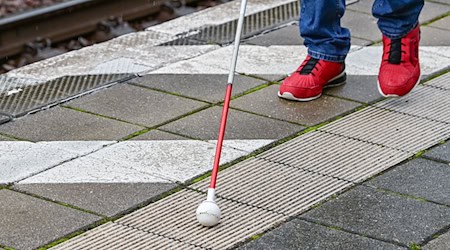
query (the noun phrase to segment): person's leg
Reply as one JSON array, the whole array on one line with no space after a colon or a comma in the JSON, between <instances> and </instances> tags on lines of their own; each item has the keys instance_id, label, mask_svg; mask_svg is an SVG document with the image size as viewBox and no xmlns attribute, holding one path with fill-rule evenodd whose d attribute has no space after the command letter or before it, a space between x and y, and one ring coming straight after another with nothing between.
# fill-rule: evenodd
<instances>
[{"instance_id":1,"label":"person's leg","mask_svg":"<svg viewBox=\"0 0 450 250\"><path fill-rule=\"evenodd\" d=\"M345 11L345 0L301 0L300 33L305 40L304 44L308 49L308 56L296 71L283 81L278 92L279 97L286 99L298 101L308 101L313 100L321 96L323 88L345 84L346 78L344 60L350 48L350 34L349 30L341 27L340 20Z\"/></svg>"},{"instance_id":2,"label":"person's leg","mask_svg":"<svg viewBox=\"0 0 450 250\"><path fill-rule=\"evenodd\" d=\"M383 35L383 54L378 79L378 88L381 94L386 97L397 97L406 95L417 85L420 80L419 48L420 34L418 18L424 4L424 0L375 0L373 7L373 15L378 18L378 25Z\"/></svg>"}]
</instances>

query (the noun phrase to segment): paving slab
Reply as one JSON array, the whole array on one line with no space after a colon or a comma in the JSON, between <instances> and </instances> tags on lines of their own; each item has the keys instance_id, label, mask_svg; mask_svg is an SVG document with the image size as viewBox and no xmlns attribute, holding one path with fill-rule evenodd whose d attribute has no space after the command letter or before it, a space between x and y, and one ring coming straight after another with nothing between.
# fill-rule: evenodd
<instances>
[{"instance_id":1,"label":"paving slab","mask_svg":"<svg viewBox=\"0 0 450 250\"><path fill-rule=\"evenodd\" d=\"M350 29L351 35L350 36L372 41L377 41L381 39L382 35L377 25L377 19L370 14L360 13L362 12L353 11L349 9L346 12L341 21L342 26Z\"/></svg>"},{"instance_id":2,"label":"paving slab","mask_svg":"<svg viewBox=\"0 0 450 250\"><path fill-rule=\"evenodd\" d=\"M96 216L29 196L9 190L4 189L0 191L0 200L3 200L0 204L0 223L3 227L0 227L0 244L17 249L35 249L82 228L101 219L101 217Z\"/></svg>"},{"instance_id":3,"label":"paving slab","mask_svg":"<svg viewBox=\"0 0 450 250\"><path fill-rule=\"evenodd\" d=\"M450 249L450 232L448 232L444 234L433 240L421 248L424 250L445 250Z\"/></svg>"},{"instance_id":4,"label":"paving slab","mask_svg":"<svg viewBox=\"0 0 450 250\"><path fill-rule=\"evenodd\" d=\"M425 4L419 17L419 22L422 23L427 22L433 19L443 15L450 11L450 5L446 4L437 3L428 1L425 1Z\"/></svg>"},{"instance_id":5,"label":"paving slab","mask_svg":"<svg viewBox=\"0 0 450 250\"><path fill-rule=\"evenodd\" d=\"M243 112L238 110L230 109L227 122L226 139L280 139L300 131L304 129L304 127L297 125L260 116ZM206 140L210 140L217 139L220 120L222 112L222 107L213 107L160 127L165 130L195 138Z\"/></svg>"},{"instance_id":6,"label":"paving slab","mask_svg":"<svg viewBox=\"0 0 450 250\"><path fill-rule=\"evenodd\" d=\"M448 181L450 177L450 165L439 163L424 159L415 159L397 167L386 173L368 182L367 185L390 190L409 195L422 198L442 204L450 205L450 198L448 195L450 192L450 184Z\"/></svg>"},{"instance_id":7,"label":"paving slab","mask_svg":"<svg viewBox=\"0 0 450 250\"><path fill-rule=\"evenodd\" d=\"M294 219L267 233L258 239L238 248L243 250L260 249L286 250L295 249L381 249L392 250L397 249L408 249L396 245L373 239L354 234L349 233L305 221L298 219Z\"/></svg>"},{"instance_id":8,"label":"paving slab","mask_svg":"<svg viewBox=\"0 0 450 250\"><path fill-rule=\"evenodd\" d=\"M442 29L446 30L450 30L450 16L448 16L434 22L428 25L431 27L439 28ZM449 1L448 0L450 6L450 0Z\"/></svg>"},{"instance_id":9,"label":"paving slab","mask_svg":"<svg viewBox=\"0 0 450 250\"><path fill-rule=\"evenodd\" d=\"M405 246L409 246L411 242L421 244L427 238L450 224L450 208L432 203L426 202L378 191L368 187L359 186L347 192L302 216L304 218L331 226L336 226L348 231L387 241L396 242Z\"/></svg>"},{"instance_id":10,"label":"paving slab","mask_svg":"<svg viewBox=\"0 0 450 250\"><path fill-rule=\"evenodd\" d=\"M349 112L361 105L358 103L349 101L329 96L324 96L313 102L294 102L282 99L277 96L279 85L273 85L266 88L238 98L231 102L232 107L278 119L297 123L308 126L315 125L329 120L335 117Z\"/></svg>"},{"instance_id":11,"label":"paving slab","mask_svg":"<svg viewBox=\"0 0 450 250\"><path fill-rule=\"evenodd\" d=\"M0 141L14 141L14 139L4 136L0 135Z\"/></svg>"},{"instance_id":12,"label":"paving slab","mask_svg":"<svg viewBox=\"0 0 450 250\"><path fill-rule=\"evenodd\" d=\"M450 40L449 31L444 30L437 28L436 28L429 26L423 26L425 27L421 27L421 36L420 45L423 46L445 46L450 44Z\"/></svg>"},{"instance_id":13,"label":"paving slab","mask_svg":"<svg viewBox=\"0 0 450 250\"><path fill-rule=\"evenodd\" d=\"M145 126L150 127L160 124L193 111L206 105L206 103L200 102L177 96L171 95L132 85L122 84L107 89L69 102L66 105L98 114L107 116Z\"/></svg>"},{"instance_id":14,"label":"paving slab","mask_svg":"<svg viewBox=\"0 0 450 250\"><path fill-rule=\"evenodd\" d=\"M153 74L151 75L147 75L139 78L133 79L130 83L143 86L166 91L172 93L214 103L219 102L224 100L224 95L227 82L229 76L224 74L220 75L212 74L214 75L180 74L161 75ZM233 97L265 83L265 81L241 75L236 75L234 79L233 90Z\"/></svg>"},{"instance_id":15,"label":"paving slab","mask_svg":"<svg viewBox=\"0 0 450 250\"><path fill-rule=\"evenodd\" d=\"M444 144L439 145L428 151L423 155L427 157L450 163L450 141L449 141Z\"/></svg>"},{"instance_id":16,"label":"paving slab","mask_svg":"<svg viewBox=\"0 0 450 250\"><path fill-rule=\"evenodd\" d=\"M61 183L57 184L26 184L13 186L14 189L47 198L53 200L76 206L109 217L117 215L137 206L142 203L151 200L168 191L176 187L176 185L171 183L70 183L64 184Z\"/></svg>"},{"instance_id":17,"label":"paving slab","mask_svg":"<svg viewBox=\"0 0 450 250\"><path fill-rule=\"evenodd\" d=\"M260 46L283 45L303 45L304 40L300 36L299 27L297 23L295 23L285 27L256 36L251 38L246 41L247 44L259 45Z\"/></svg>"},{"instance_id":18,"label":"paving slab","mask_svg":"<svg viewBox=\"0 0 450 250\"><path fill-rule=\"evenodd\" d=\"M428 85L436 87L441 89L450 90L450 73L446 73L431 80L424 83L426 85Z\"/></svg>"},{"instance_id":19,"label":"paving slab","mask_svg":"<svg viewBox=\"0 0 450 250\"><path fill-rule=\"evenodd\" d=\"M188 138L163 131L155 129L135 137L129 140L184 140L188 139Z\"/></svg>"},{"instance_id":20,"label":"paving slab","mask_svg":"<svg viewBox=\"0 0 450 250\"><path fill-rule=\"evenodd\" d=\"M372 15L372 8L374 1L375 0L359 0L359 1L353 4L347 6L347 10L355 10L361 12L363 12L367 14Z\"/></svg>"},{"instance_id":21,"label":"paving slab","mask_svg":"<svg viewBox=\"0 0 450 250\"><path fill-rule=\"evenodd\" d=\"M379 93L377 86L377 76L357 75L348 75L346 84L341 86L330 88L325 89L323 93L330 95L340 97L366 103L373 103L383 98Z\"/></svg>"},{"instance_id":22,"label":"paving slab","mask_svg":"<svg viewBox=\"0 0 450 250\"><path fill-rule=\"evenodd\" d=\"M116 140L143 129L142 127L129 124L69 109L60 107L56 107L51 109L40 112L20 118L6 124L0 125L0 132L6 134L34 141L61 141L100 140Z\"/></svg>"}]
</instances>

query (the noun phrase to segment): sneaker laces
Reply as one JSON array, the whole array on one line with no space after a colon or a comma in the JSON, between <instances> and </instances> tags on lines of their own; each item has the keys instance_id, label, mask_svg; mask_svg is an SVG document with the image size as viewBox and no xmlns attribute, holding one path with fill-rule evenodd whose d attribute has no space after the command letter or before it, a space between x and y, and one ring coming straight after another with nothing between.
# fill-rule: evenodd
<instances>
[{"instance_id":1,"label":"sneaker laces","mask_svg":"<svg viewBox=\"0 0 450 250\"><path fill-rule=\"evenodd\" d=\"M386 53L389 55L388 59L387 59L383 61L387 61L392 64L399 64L406 61L402 61L402 54L407 52L403 50L403 46L406 46L406 44L402 43L402 39L400 38L398 39L392 39L388 46L390 46L390 50Z\"/></svg>"},{"instance_id":2,"label":"sneaker laces","mask_svg":"<svg viewBox=\"0 0 450 250\"><path fill-rule=\"evenodd\" d=\"M302 69L300 71L296 71L298 72L302 75L306 75L311 74L314 76L315 76L315 74L311 72L315 69L319 69L315 66L318 64L321 65L319 61L319 59L316 59L311 57L305 64L304 62Z\"/></svg>"}]
</instances>

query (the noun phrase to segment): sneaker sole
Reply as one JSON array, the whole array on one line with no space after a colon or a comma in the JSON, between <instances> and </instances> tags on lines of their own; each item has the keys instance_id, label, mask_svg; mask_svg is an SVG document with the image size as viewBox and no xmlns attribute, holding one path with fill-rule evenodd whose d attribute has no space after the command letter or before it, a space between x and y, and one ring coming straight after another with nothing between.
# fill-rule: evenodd
<instances>
[{"instance_id":1,"label":"sneaker sole","mask_svg":"<svg viewBox=\"0 0 450 250\"><path fill-rule=\"evenodd\" d=\"M399 98L407 95L412 92L413 89L420 83L421 79L421 74L418 79L418 80L414 86L411 90L411 91L406 94L402 96L397 95L393 94L387 94L387 95L383 93L383 91L381 89L379 81L377 79L377 87L379 92L383 97L388 98Z\"/></svg>"},{"instance_id":2,"label":"sneaker sole","mask_svg":"<svg viewBox=\"0 0 450 250\"><path fill-rule=\"evenodd\" d=\"M345 84L346 82L346 74L344 70L342 73L335 77L330 80L324 87L324 89L334 87L341 86ZM322 93L316 96L311 97L307 98L299 98L295 97L292 93L288 92L284 92L282 95L278 90L278 97L289 100L296 101L304 102L311 101L317 99L321 97Z\"/></svg>"}]
</instances>

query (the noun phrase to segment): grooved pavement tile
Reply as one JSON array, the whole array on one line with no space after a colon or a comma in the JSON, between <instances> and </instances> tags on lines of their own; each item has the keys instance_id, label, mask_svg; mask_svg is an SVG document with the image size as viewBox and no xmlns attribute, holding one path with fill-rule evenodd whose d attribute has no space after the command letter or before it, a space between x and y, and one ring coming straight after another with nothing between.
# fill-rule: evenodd
<instances>
[{"instance_id":1,"label":"grooved pavement tile","mask_svg":"<svg viewBox=\"0 0 450 250\"><path fill-rule=\"evenodd\" d=\"M424 202L399 195L395 195L379 191L363 186L359 186L341 195L337 198L324 204L318 208L312 210L301 217L303 218L328 225L342 228L363 235L396 242L408 247L412 241L420 245L427 238L450 224L450 208L432 203Z\"/></svg>"},{"instance_id":2,"label":"grooved pavement tile","mask_svg":"<svg viewBox=\"0 0 450 250\"><path fill-rule=\"evenodd\" d=\"M440 145L428 151L424 154L424 156L439 160L444 161L450 163L450 141L447 142L447 143Z\"/></svg>"},{"instance_id":3,"label":"grooved pavement tile","mask_svg":"<svg viewBox=\"0 0 450 250\"><path fill-rule=\"evenodd\" d=\"M216 191L218 196L259 207L289 216L293 216L298 214L325 199L353 185L349 182L305 171L292 167L269 161L262 159L252 158L244 162L220 172L217 184L220 188ZM206 192L209 185L210 178L208 178L189 187Z\"/></svg>"},{"instance_id":4,"label":"grooved pavement tile","mask_svg":"<svg viewBox=\"0 0 450 250\"><path fill-rule=\"evenodd\" d=\"M192 191L184 190L119 219L116 223L136 228L142 230L154 233L203 247L215 249L225 249L254 235L263 232L271 227L276 223L281 222L287 217L278 214L246 205L218 198L216 201L221 209L222 213L221 222L216 226L212 228L207 228L198 224L195 217L195 211L199 204L206 198L206 194L202 194Z\"/></svg>"},{"instance_id":5,"label":"grooved pavement tile","mask_svg":"<svg viewBox=\"0 0 450 250\"><path fill-rule=\"evenodd\" d=\"M145 133L135 137L129 140L187 140L188 138L177 135L163 131L154 129L147 132Z\"/></svg>"},{"instance_id":6,"label":"grooved pavement tile","mask_svg":"<svg viewBox=\"0 0 450 250\"><path fill-rule=\"evenodd\" d=\"M119 214L144 202L155 198L163 193L177 186L171 183L67 183L50 183L48 184L28 184L14 185L14 189L33 194L53 200L69 204L110 217Z\"/></svg>"},{"instance_id":7,"label":"grooved pavement tile","mask_svg":"<svg viewBox=\"0 0 450 250\"><path fill-rule=\"evenodd\" d=\"M447 73L443 75L435 78L425 83L427 85L428 85L444 89L449 90L450 90L450 73Z\"/></svg>"},{"instance_id":8,"label":"grooved pavement tile","mask_svg":"<svg viewBox=\"0 0 450 250\"><path fill-rule=\"evenodd\" d=\"M78 237L51 248L52 250L62 249L66 250L75 249L96 249L98 250L103 249L107 250L112 249L120 250L137 249L203 249L201 248L177 241L136 229L115 223L110 222L108 223L89 231Z\"/></svg>"},{"instance_id":9,"label":"grooved pavement tile","mask_svg":"<svg viewBox=\"0 0 450 250\"><path fill-rule=\"evenodd\" d=\"M373 107L369 107L349 115L337 121L320 128L323 131L374 143L413 153L426 149L450 137L450 125L448 124L402 114Z\"/></svg>"},{"instance_id":10,"label":"grooved pavement tile","mask_svg":"<svg viewBox=\"0 0 450 250\"><path fill-rule=\"evenodd\" d=\"M101 219L101 217L96 216L29 196L8 190L4 189L0 191L0 225L0 244L18 249L35 249L39 247L95 222Z\"/></svg>"},{"instance_id":11,"label":"grooved pavement tile","mask_svg":"<svg viewBox=\"0 0 450 250\"><path fill-rule=\"evenodd\" d=\"M312 223L298 219L294 219L273 230L256 240L246 244L238 249L245 250L257 249L278 250L305 249L365 249L406 250L407 248L402 247L381 241L353 234Z\"/></svg>"},{"instance_id":12,"label":"grooved pavement tile","mask_svg":"<svg viewBox=\"0 0 450 250\"><path fill-rule=\"evenodd\" d=\"M81 112L61 107L54 108L23 117L16 120L0 126L0 132L22 138L34 141L55 141L78 140L116 140L143 129L141 127Z\"/></svg>"},{"instance_id":13,"label":"grooved pavement tile","mask_svg":"<svg viewBox=\"0 0 450 250\"><path fill-rule=\"evenodd\" d=\"M347 80L346 84L341 86L330 88L325 89L323 93L335 96L342 97L353 100L366 103L372 103L379 100L383 98L379 93L377 86L377 76L355 75L347 75Z\"/></svg>"},{"instance_id":14,"label":"grooved pavement tile","mask_svg":"<svg viewBox=\"0 0 450 250\"><path fill-rule=\"evenodd\" d=\"M428 200L443 204L450 205L450 198L448 195L450 191L450 166L446 164L439 163L424 159L415 159L395 168L392 170L368 182L367 185L378 187L413 196L424 198Z\"/></svg>"},{"instance_id":15,"label":"grooved pavement tile","mask_svg":"<svg viewBox=\"0 0 450 250\"><path fill-rule=\"evenodd\" d=\"M206 105L205 103L163 93L140 87L130 85L126 84L122 84L72 101L66 104L69 106L79 108L90 112L115 118L138 124L144 125L148 127L154 126L188 113Z\"/></svg>"},{"instance_id":16,"label":"grooved pavement tile","mask_svg":"<svg viewBox=\"0 0 450 250\"><path fill-rule=\"evenodd\" d=\"M404 152L375 145L356 140L321 132L311 132L300 136L281 145L258 155L258 158L266 159L270 161L288 165L297 168L354 182L360 182L401 162L413 155Z\"/></svg>"},{"instance_id":17,"label":"grooved pavement tile","mask_svg":"<svg viewBox=\"0 0 450 250\"><path fill-rule=\"evenodd\" d=\"M411 93L403 98L395 99L387 99L374 105L374 106L409 114L442 122L449 123L450 127L450 92L448 91L426 86L417 86Z\"/></svg>"},{"instance_id":18,"label":"grooved pavement tile","mask_svg":"<svg viewBox=\"0 0 450 250\"><path fill-rule=\"evenodd\" d=\"M265 88L254 92L231 101L231 107L240 109L274 118L297 123L309 126L315 125L329 120L335 117L349 112L361 105L357 103L328 96L324 96L312 102L294 102L282 99L277 96L279 85L272 85Z\"/></svg>"},{"instance_id":19,"label":"grooved pavement tile","mask_svg":"<svg viewBox=\"0 0 450 250\"><path fill-rule=\"evenodd\" d=\"M164 75L152 74L131 80L130 83L166 91L180 95L210 102L218 102L224 100L224 95L227 82L229 76L224 74L220 75L216 74L207 75L203 74L200 75L196 74L170 74ZM233 96L235 96L265 83L264 81L253 78L240 75L236 75L234 79L233 88Z\"/></svg>"},{"instance_id":20,"label":"grooved pavement tile","mask_svg":"<svg viewBox=\"0 0 450 250\"><path fill-rule=\"evenodd\" d=\"M225 139L280 139L300 131L305 127L251 114L236 110L230 109L228 118ZM222 111L222 107L213 107L160 127L164 130L186 135L191 137L208 140L217 139L217 135Z\"/></svg>"},{"instance_id":21,"label":"grooved pavement tile","mask_svg":"<svg viewBox=\"0 0 450 250\"><path fill-rule=\"evenodd\" d=\"M421 248L424 250L446 250L450 249L450 232L448 232L444 234L433 240Z\"/></svg>"},{"instance_id":22,"label":"grooved pavement tile","mask_svg":"<svg viewBox=\"0 0 450 250\"><path fill-rule=\"evenodd\" d=\"M420 32L421 30L421 36L420 45L423 46L445 46L450 45L450 37L449 35L450 31L447 31L440 29L427 26L422 26Z\"/></svg>"},{"instance_id":23,"label":"grooved pavement tile","mask_svg":"<svg viewBox=\"0 0 450 250\"><path fill-rule=\"evenodd\" d=\"M297 23L295 23L282 28L259 35L249 39L246 43L251 44L262 46L283 45L303 45L304 40L300 36L299 27Z\"/></svg>"}]
</instances>

